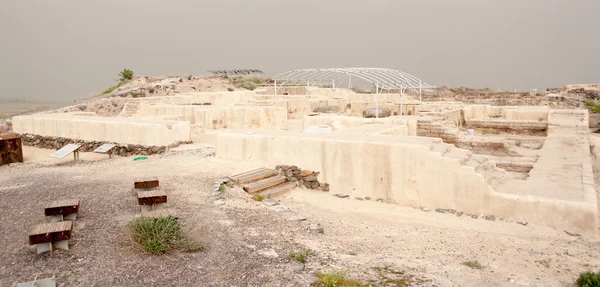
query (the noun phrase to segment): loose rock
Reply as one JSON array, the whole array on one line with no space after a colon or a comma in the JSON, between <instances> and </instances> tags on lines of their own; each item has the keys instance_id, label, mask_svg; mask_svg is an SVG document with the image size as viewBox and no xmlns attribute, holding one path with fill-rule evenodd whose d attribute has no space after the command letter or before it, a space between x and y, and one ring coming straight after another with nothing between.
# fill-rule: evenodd
<instances>
[{"instance_id":1,"label":"loose rock","mask_svg":"<svg viewBox=\"0 0 600 287\"><path fill-rule=\"evenodd\" d=\"M435 211L439 213L444 213L447 211L445 209L441 208L436 208Z\"/></svg>"},{"instance_id":2,"label":"loose rock","mask_svg":"<svg viewBox=\"0 0 600 287\"><path fill-rule=\"evenodd\" d=\"M324 229L320 225L314 224L310 224L309 229L310 232L313 233L324 233Z\"/></svg>"},{"instance_id":3,"label":"loose rock","mask_svg":"<svg viewBox=\"0 0 600 287\"><path fill-rule=\"evenodd\" d=\"M470 218L476 219L480 216L478 214L474 214L470 216L472 217Z\"/></svg>"},{"instance_id":4,"label":"loose rock","mask_svg":"<svg viewBox=\"0 0 600 287\"><path fill-rule=\"evenodd\" d=\"M495 216L493 215L488 215L484 217L485 220L494 221L496 220Z\"/></svg>"},{"instance_id":5,"label":"loose rock","mask_svg":"<svg viewBox=\"0 0 600 287\"><path fill-rule=\"evenodd\" d=\"M571 236L580 237L581 237L581 235L577 233L573 233L565 230L564 232L569 235Z\"/></svg>"},{"instance_id":6,"label":"loose rock","mask_svg":"<svg viewBox=\"0 0 600 287\"><path fill-rule=\"evenodd\" d=\"M355 197L356 200L363 201L363 198L359 197Z\"/></svg>"},{"instance_id":7,"label":"loose rock","mask_svg":"<svg viewBox=\"0 0 600 287\"><path fill-rule=\"evenodd\" d=\"M264 206L268 206L269 207L274 206L280 204L277 201L270 199L266 200L263 200L262 203Z\"/></svg>"},{"instance_id":8,"label":"loose rock","mask_svg":"<svg viewBox=\"0 0 600 287\"><path fill-rule=\"evenodd\" d=\"M319 278L311 274L298 274L297 276L302 280L308 285L311 286L317 282L318 282Z\"/></svg>"},{"instance_id":9,"label":"loose rock","mask_svg":"<svg viewBox=\"0 0 600 287\"><path fill-rule=\"evenodd\" d=\"M291 216L290 221L305 221L306 219L307 218L301 215L296 215L292 217Z\"/></svg>"},{"instance_id":10,"label":"loose rock","mask_svg":"<svg viewBox=\"0 0 600 287\"><path fill-rule=\"evenodd\" d=\"M426 206L425 206L421 207L422 212L423 211L427 211L425 212L430 211L432 210L428 207Z\"/></svg>"},{"instance_id":11,"label":"loose rock","mask_svg":"<svg viewBox=\"0 0 600 287\"><path fill-rule=\"evenodd\" d=\"M465 212L459 211L456 213L457 217L458 217L462 216L464 213Z\"/></svg>"},{"instance_id":12,"label":"loose rock","mask_svg":"<svg viewBox=\"0 0 600 287\"><path fill-rule=\"evenodd\" d=\"M517 224L524 225L522 226L527 226L528 224L528 222L524 221L517 221Z\"/></svg>"},{"instance_id":13,"label":"loose rock","mask_svg":"<svg viewBox=\"0 0 600 287\"><path fill-rule=\"evenodd\" d=\"M268 249L262 249L257 251L258 254L268 258L277 258L278 256L278 255L275 250L271 248L266 248Z\"/></svg>"}]
</instances>

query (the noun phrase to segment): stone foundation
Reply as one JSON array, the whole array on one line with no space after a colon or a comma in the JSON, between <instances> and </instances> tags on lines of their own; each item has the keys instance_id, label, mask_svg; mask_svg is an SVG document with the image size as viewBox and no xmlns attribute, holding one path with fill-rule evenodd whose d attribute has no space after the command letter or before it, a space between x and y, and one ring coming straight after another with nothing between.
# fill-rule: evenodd
<instances>
[{"instance_id":1,"label":"stone foundation","mask_svg":"<svg viewBox=\"0 0 600 287\"><path fill-rule=\"evenodd\" d=\"M321 172L308 170L303 170L298 167L294 165L277 165L276 168L280 175L285 176L288 182L296 182L299 187L304 187L310 189L320 189L324 191L329 191L329 184L325 183L320 183L317 177Z\"/></svg>"},{"instance_id":2,"label":"stone foundation","mask_svg":"<svg viewBox=\"0 0 600 287\"><path fill-rule=\"evenodd\" d=\"M59 137L44 137L39 135L25 134L21 134L23 145L51 149L59 149L68 144L81 144L80 152L91 152L103 144L108 142L89 141L85 141ZM126 144L118 144L113 150L113 154L122 156L139 155L148 155L164 153L167 149L176 147L182 144L190 143L192 142L178 142L167 146L149 146Z\"/></svg>"}]
</instances>

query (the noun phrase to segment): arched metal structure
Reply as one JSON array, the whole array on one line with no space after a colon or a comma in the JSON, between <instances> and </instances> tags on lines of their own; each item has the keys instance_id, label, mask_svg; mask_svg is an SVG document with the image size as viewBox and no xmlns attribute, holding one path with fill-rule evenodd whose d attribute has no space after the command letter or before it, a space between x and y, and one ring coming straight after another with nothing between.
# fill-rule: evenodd
<instances>
[{"instance_id":1,"label":"arched metal structure","mask_svg":"<svg viewBox=\"0 0 600 287\"><path fill-rule=\"evenodd\" d=\"M436 87L428 84L410 74L396 70L383 68L327 68L323 69L305 69L293 70L285 72L273 77L274 83L274 101L276 101L278 89L284 85L302 85L306 84L308 94L310 86L329 84L334 90L337 84L339 87L343 82L347 81L349 89L352 87L352 78L355 77L371 83L375 86L377 106L379 106L379 94L381 90L390 90L395 89L399 90L400 98L400 110L402 114L402 102L404 91L410 89L419 92L419 97L420 107L422 107L421 96L422 89L431 89ZM307 94L307 101L311 95Z\"/></svg>"},{"instance_id":2,"label":"arched metal structure","mask_svg":"<svg viewBox=\"0 0 600 287\"><path fill-rule=\"evenodd\" d=\"M410 74L396 70L381 68L328 68L324 69L303 69L288 71L273 77L274 80L280 81L280 84L284 84L285 82L300 83L310 82L311 85L320 84L329 84L336 83L340 84L344 81L348 79L351 84L351 77L359 78L378 86L382 89L416 89L420 88L425 89L435 87L426 83L414 76Z\"/></svg>"}]
</instances>

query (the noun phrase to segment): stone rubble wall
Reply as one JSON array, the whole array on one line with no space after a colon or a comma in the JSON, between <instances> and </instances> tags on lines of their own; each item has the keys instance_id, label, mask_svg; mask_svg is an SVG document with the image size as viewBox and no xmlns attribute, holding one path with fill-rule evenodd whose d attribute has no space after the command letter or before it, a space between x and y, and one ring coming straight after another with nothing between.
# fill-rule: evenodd
<instances>
[{"instance_id":1,"label":"stone rubble wall","mask_svg":"<svg viewBox=\"0 0 600 287\"><path fill-rule=\"evenodd\" d=\"M91 141L85 141L60 137L46 137L38 135L28 134L21 134L23 145L49 149L59 149L68 144L81 144L80 152L91 152L107 142ZM192 142L179 142L166 146L149 146L126 144L118 144L113 150L113 154L121 156L140 155L145 155L160 154L165 153L167 149L176 147L182 144L190 143Z\"/></svg>"},{"instance_id":2,"label":"stone rubble wall","mask_svg":"<svg viewBox=\"0 0 600 287\"><path fill-rule=\"evenodd\" d=\"M320 173L319 171L303 170L295 165L277 165L276 170L280 175L285 176L288 182L293 182L297 183L298 187L304 187L310 189L320 189L323 191L329 191L329 183L320 183L317 178Z\"/></svg>"}]
</instances>

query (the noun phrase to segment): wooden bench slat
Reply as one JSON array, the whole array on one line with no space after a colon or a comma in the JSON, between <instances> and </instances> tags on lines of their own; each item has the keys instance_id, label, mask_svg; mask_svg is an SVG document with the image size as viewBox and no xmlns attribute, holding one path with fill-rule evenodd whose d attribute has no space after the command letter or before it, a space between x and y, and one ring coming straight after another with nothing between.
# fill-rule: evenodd
<instances>
[{"instance_id":1,"label":"wooden bench slat","mask_svg":"<svg viewBox=\"0 0 600 287\"><path fill-rule=\"evenodd\" d=\"M161 190L148 190L146 191L136 191L137 196L139 205L149 205L161 203L166 203L167 201L167 196L165 192Z\"/></svg>"},{"instance_id":2,"label":"wooden bench slat","mask_svg":"<svg viewBox=\"0 0 600 287\"><path fill-rule=\"evenodd\" d=\"M157 177L148 177L146 178L141 178L134 180L134 188L151 188L158 187L159 185L159 181Z\"/></svg>"},{"instance_id":3,"label":"wooden bench slat","mask_svg":"<svg viewBox=\"0 0 600 287\"><path fill-rule=\"evenodd\" d=\"M45 243L64 240L70 239L72 235L73 223L70 221L63 221L59 222L47 223L34 226L32 231L29 236L29 241L30 245Z\"/></svg>"},{"instance_id":4,"label":"wooden bench slat","mask_svg":"<svg viewBox=\"0 0 600 287\"><path fill-rule=\"evenodd\" d=\"M80 199L68 199L66 200L59 200L53 201L49 203L45 206L45 215L47 216L62 215L66 215L76 213L78 213L80 203Z\"/></svg>"}]
</instances>

